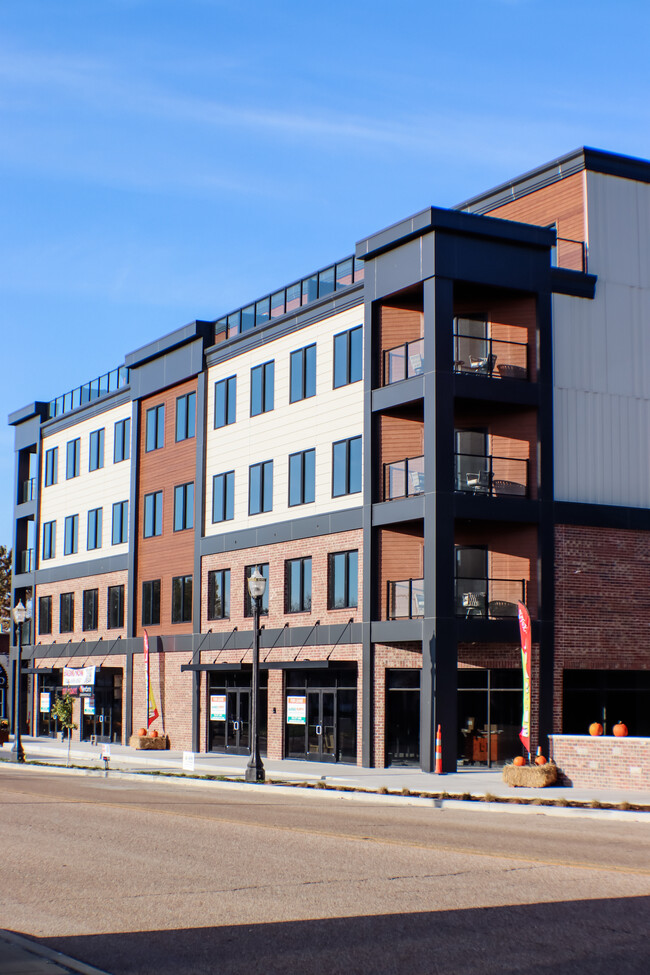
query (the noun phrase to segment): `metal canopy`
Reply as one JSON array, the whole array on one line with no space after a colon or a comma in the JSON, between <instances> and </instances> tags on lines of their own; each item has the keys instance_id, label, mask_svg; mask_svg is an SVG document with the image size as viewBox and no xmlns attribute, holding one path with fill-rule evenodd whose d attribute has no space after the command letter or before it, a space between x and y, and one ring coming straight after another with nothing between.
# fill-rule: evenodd
<instances>
[{"instance_id":1,"label":"metal canopy","mask_svg":"<svg viewBox=\"0 0 650 975\"><path fill-rule=\"evenodd\" d=\"M325 659L321 660L300 660L260 662L260 669L265 670L276 669L280 670L299 669L354 669L358 666L356 661L339 661ZM181 672L204 672L227 671L239 672L243 670L251 669L251 663L207 663L203 664L181 664Z\"/></svg>"}]
</instances>

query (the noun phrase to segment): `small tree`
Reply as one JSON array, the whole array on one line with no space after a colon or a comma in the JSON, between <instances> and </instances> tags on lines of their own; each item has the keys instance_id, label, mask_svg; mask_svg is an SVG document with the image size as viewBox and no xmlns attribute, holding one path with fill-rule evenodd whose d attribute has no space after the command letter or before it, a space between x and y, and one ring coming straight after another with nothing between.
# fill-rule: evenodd
<instances>
[{"instance_id":1,"label":"small tree","mask_svg":"<svg viewBox=\"0 0 650 975\"><path fill-rule=\"evenodd\" d=\"M67 692L61 697L57 697L54 702L51 708L51 713L55 717L62 728L68 732L67 767L70 763L71 731L78 727L72 720L74 698Z\"/></svg>"},{"instance_id":2,"label":"small tree","mask_svg":"<svg viewBox=\"0 0 650 975\"><path fill-rule=\"evenodd\" d=\"M5 632L10 632L10 610L12 575L12 549L7 550L6 546L0 544L0 631Z\"/></svg>"}]
</instances>

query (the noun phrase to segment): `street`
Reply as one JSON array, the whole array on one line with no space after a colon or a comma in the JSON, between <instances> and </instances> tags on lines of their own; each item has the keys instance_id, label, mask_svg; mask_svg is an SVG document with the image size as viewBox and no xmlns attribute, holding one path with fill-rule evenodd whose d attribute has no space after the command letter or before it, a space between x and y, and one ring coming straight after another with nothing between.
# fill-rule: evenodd
<instances>
[{"instance_id":1,"label":"street","mask_svg":"<svg viewBox=\"0 0 650 975\"><path fill-rule=\"evenodd\" d=\"M646 973L650 968L648 946L650 894L650 828L643 823L523 814L451 811L373 799L343 799L316 792L306 797L292 789L260 790L216 783L200 787L147 778L137 781L1 767L0 772L1 817L0 926L27 936L116 975L264 972L552 973Z\"/></svg>"}]
</instances>

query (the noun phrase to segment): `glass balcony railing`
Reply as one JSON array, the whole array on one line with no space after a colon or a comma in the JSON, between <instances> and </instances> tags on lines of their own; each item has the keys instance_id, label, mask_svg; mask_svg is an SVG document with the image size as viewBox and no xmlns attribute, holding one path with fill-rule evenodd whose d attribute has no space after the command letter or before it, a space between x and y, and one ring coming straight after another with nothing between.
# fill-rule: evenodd
<instances>
[{"instance_id":1,"label":"glass balcony railing","mask_svg":"<svg viewBox=\"0 0 650 975\"><path fill-rule=\"evenodd\" d=\"M418 456L384 465L384 491L383 496L384 500L394 500L412 496L424 492L424 456Z\"/></svg>"},{"instance_id":2,"label":"glass balcony railing","mask_svg":"<svg viewBox=\"0 0 650 975\"><path fill-rule=\"evenodd\" d=\"M387 585L387 616L388 620L419 618L424 617L424 579L408 579L397 581L389 581Z\"/></svg>"},{"instance_id":3,"label":"glass balcony railing","mask_svg":"<svg viewBox=\"0 0 650 975\"><path fill-rule=\"evenodd\" d=\"M34 477L24 480L21 486L20 499L21 503L25 503L35 499L36 485L36 479Z\"/></svg>"},{"instance_id":4,"label":"glass balcony railing","mask_svg":"<svg viewBox=\"0 0 650 975\"><path fill-rule=\"evenodd\" d=\"M454 369L456 373L469 374L494 378L527 380L529 376L528 359L528 347L526 342L515 342L492 338L478 338L474 335L454 333Z\"/></svg>"},{"instance_id":5,"label":"glass balcony railing","mask_svg":"<svg viewBox=\"0 0 650 975\"><path fill-rule=\"evenodd\" d=\"M118 390L129 383L129 371L126 366L122 366L56 398L49 403L48 418L52 418L71 411L101 396Z\"/></svg>"},{"instance_id":6,"label":"glass balcony railing","mask_svg":"<svg viewBox=\"0 0 650 975\"><path fill-rule=\"evenodd\" d=\"M20 572L23 573L31 572L35 569L34 558L34 549L26 549L19 553L18 567Z\"/></svg>"},{"instance_id":7,"label":"glass balcony railing","mask_svg":"<svg viewBox=\"0 0 650 975\"><path fill-rule=\"evenodd\" d=\"M455 491L494 497L511 496L528 497L528 460L487 455L456 453L455 458Z\"/></svg>"},{"instance_id":8,"label":"glass balcony railing","mask_svg":"<svg viewBox=\"0 0 650 975\"><path fill-rule=\"evenodd\" d=\"M480 578L457 577L455 581L456 605L456 615L471 619L475 618L492 619L517 618L517 602L526 602L526 579Z\"/></svg>"},{"instance_id":9,"label":"glass balcony railing","mask_svg":"<svg viewBox=\"0 0 650 975\"><path fill-rule=\"evenodd\" d=\"M384 351L383 364L383 384L388 385L423 373L424 339L419 339L400 346Z\"/></svg>"},{"instance_id":10,"label":"glass balcony railing","mask_svg":"<svg viewBox=\"0 0 650 975\"><path fill-rule=\"evenodd\" d=\"M566 238L557 237L555 246L551 248L551 264L558 267L585 272L587 271L587 255L585 242Z\"/></svg>"}]
</instances>

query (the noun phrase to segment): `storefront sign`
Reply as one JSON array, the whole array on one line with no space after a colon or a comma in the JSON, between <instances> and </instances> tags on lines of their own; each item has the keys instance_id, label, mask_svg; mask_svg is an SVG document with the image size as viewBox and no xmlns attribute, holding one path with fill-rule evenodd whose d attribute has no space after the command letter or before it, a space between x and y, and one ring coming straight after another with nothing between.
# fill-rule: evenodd
<instances>
[{"instance_id":1,"label":"storefront sign","mask_svg":"<svg viewBox=\"0 0 650 975\"><path fill-rule=\"evenodd\" d=\"M51 698L50 692L40 692L40 713L49 713L51 708L50 702Z\"/></svg>"},{"instance_id":2,"label":"storefront sign","mask_svg":"<svg viewBox=\"0 0 650 975\"><path fill-rule=\"evenodd\" d=\"M84 704L83 711L84 715L95 715L95 700L93 696L89 696L84 698Z\"/></svg>"},{"instance_id":3,"label":"storefront sign","mask_svg":"<svg viewBox=\"0 0 650 975\"><path fill-rule=\"evenodd\" d=\"M210 695L210 720L215 721L226 721L226 695Z\"/></svg>"},{"instance_id":4,"label":"storefront sign","mask_svg":"<svg viewBox=\"0 0 650 975\"><path fill-rule=\"evenodd\" d=\"M94 685L95 681L95 666L78 668L63 667L63 687L79 687L82 685Z\"/></svg>"},{"instance_id":5,"label":"storefront sign","mask_svg":"<svg viewBox=\"0 0 650 975\"><path fill-rule=\"evenodd\" d=\"M287 696L287 724L306 724L306 696Z\"/></svg>"},{"instance_id":6,"label":"storefront sign","mask_svg":"<svg viewBox=\"0 0 650 975\"><path fill-rule=\"evenodd\" d=\"M188 751L184 751L182 758L182 769L185 771L189 771L193 772L195 768L195 757L193 752Z\"/></svg>"}]
</instances>

